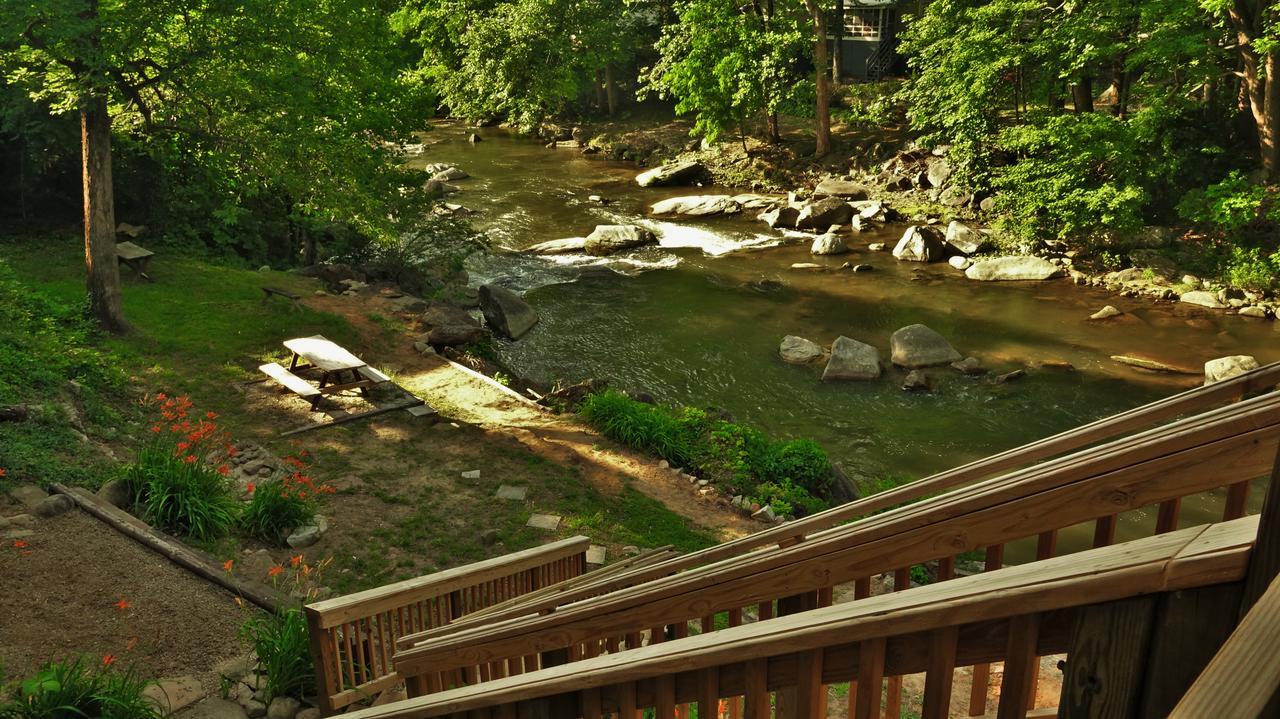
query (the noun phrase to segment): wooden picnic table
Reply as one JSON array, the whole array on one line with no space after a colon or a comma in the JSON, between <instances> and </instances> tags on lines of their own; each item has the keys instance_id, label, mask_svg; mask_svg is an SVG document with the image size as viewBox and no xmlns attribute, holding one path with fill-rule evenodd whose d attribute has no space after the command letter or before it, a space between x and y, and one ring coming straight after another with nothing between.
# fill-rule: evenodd
<instances>
[{"instance_id":1,"label":"wooden picnic table","mask_svg":"<svg viewBox=\"0 0 1280 719\"><path fill-rule=\"evenodd\" d=\"M322 336L298 338L285 341L284 345L292 354L289 371L314 367L320 371L319 390L326 393L358 388L363 391L368 387L386 380L385 376L369 376L374 374L365 362L344 348Z\"/></svg>"}]
</instances>

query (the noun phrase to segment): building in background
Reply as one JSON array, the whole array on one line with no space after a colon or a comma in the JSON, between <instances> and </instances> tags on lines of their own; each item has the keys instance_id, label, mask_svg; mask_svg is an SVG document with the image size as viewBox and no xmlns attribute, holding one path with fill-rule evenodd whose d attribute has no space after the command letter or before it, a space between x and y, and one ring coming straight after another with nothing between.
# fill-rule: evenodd
<instances>
[{"instance_id":1,"label":"building in background","mask_svg":"<svg viewBox=\"0 0 1280 719\"><path fill-rule=\"evenodd\" d=\"M860 81L876 81L896 71L901 60L896 51L900 13L898 0L835 0L834 12L829 23L829 41L832 47L833 68L838 70L841 79Z\"/></svg>"}]
</instances>

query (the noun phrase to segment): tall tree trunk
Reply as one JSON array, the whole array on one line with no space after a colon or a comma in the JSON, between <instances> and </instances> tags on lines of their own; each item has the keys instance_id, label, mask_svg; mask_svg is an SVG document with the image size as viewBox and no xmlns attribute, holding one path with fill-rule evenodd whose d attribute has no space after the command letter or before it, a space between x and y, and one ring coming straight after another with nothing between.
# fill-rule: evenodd
<instances>
[{"instance_id":1,"label":"tall tree trunk","mask_svg":"<svg viewBox=\"0 0 1280 719\"><path fill-rule=\"evenodd\" d=\"M84 229L87 288L91 313L105 330L115 333L126 333L130 328L124 317L116 251L110 140L110 122L105 95L96 95L81 113Z\"/></svg>"},{"instance_id":2,"label":"tall tree trunk","mask_svg":"<svg viewBox=\"0 0 1280 719\"><path fill-rule=\"evenodd\" d=\"M1091 78L1083 77L1070 86L1075 110L1078 113L1092 112L1095 110L1094 106L1092 84Z\"/></svg>"},{"instance_id":3,"label":"tall tree trunk","mask_svg":"<svg viewBox=\"0 0 1280 719\"><path fill-rule=\"evenodd\" d=\"M823 157L831 151L829 95L830 91L827 44L824 13L822 7L817 4L817 0L805 0L812 19L815 39L816 113L816 138L815 157Z\"/></svg>"},{"instance_id":4,"label":"tall tree trunk","mask_svg":"<svg viewBox=\"0 0 1280 719\"><path fill-rule=\"evenodd\" d=\"M596 99L597 110L604 111L606 107L606 95L604 75L603 70L598 69L596 72L596 80L594 84Z\"/></svg>"},{"instance_id":5,"label":"tall tree trunk","mask_svg":"<svg viewBox=\"0 0 1280 719\"><path fill-rule=\"evenodd\" d=\"M606 64L604 69L608 115L613 116L616 112L618 100L618 95L614 78L611 64Z\"/></svg>"},{"instance_id":6,"label":"tall tree trunk","mask_svg":"<svg viewBox=\"0 0 1280 719\"><path fill-rule=\"evenodd\" d=\"M1243 62L1243 83L1242 92L1247 98L1248 106L1256 127L1261 167L1265 180L1271 182L1280 181L1280 50L1273 48L1265 54L1259 54L1256 48L1257 41L1262 38L1267 27L1266 13L1276 14L1276 10L1266 0L1236 0L1229 12L1230 18L1237 35L1237 46Z\"/></svg>"},{"instance_id":7,"label":"tall tree trunk","mask_svg":"<svg viewBox=\"0 0 1280 719\"><path fill-rule=\"evenodd\" d=\"M833 22L834 26L831 69L833 81L839 85L843 76L843 64L844 56L843 47L845 16L844 0L835 0L834 7Z\"/></svg>"},{"instance_id":8,"label":"tall tree trunk","mask_svg":"<svg viewBox=\"0 0 1280 719\"><path fill-rule=\"evenodd\" d=\"M768 142L772 144L778 144L781 140L778 113L775 111L766 113L766 131Z\"/></svg>"}]
</instances>

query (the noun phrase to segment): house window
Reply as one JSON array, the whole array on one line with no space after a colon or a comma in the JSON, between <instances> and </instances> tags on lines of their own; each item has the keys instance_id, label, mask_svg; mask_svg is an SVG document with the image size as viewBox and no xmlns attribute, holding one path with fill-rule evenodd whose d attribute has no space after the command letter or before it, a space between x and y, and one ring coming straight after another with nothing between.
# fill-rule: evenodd
<instances>
[{"instance_id":1,"label":"house window","mask_svg":"<svg viewBox=\"0 0 1280 719\"><path fill-rule=\"evenodd\" d=\"M852 39L881 40L884 36L887 29L888 11L883 9L845 9L844 24L845 37Z\"/></svg>"}]
</instances>

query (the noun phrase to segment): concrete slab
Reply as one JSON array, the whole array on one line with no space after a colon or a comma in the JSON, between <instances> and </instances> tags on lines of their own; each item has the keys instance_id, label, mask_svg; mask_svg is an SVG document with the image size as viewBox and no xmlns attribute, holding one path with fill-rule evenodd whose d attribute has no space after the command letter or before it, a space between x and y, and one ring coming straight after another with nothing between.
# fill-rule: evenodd
<instances>
[{"instance_id":1,"label":"concrete slab","mask_svg":"<svg viewBox=\"0 0 1280 719\"><path fill-rule=\"evenodd\" d=\"M519 501L524 500L527 496L528 487L520 486L501 485L496 492L496 497L500 499Z\"/></svg>"},{"instance_id":2,"label":"concrete slab","mask_svg":"<svg viewBox=\"0 0 1280 719\"><path fill-rule=\"evenodd\" d=\"M551 531L556 530L562 518L558 515L540 514L536 513L531 516L526 525L530 527Z\"/></svg>"},{"instance_id":3,"label":"concrete slab","mask_svg":"<svg viewBox=\"0 0 1280 719\"><path fill-rule=\"evenodd\" d=\"M604 565L606 557L606 547L592 544L588 548L586 554L586 563L594 565Z\"/></svg>"}]
</instances>

